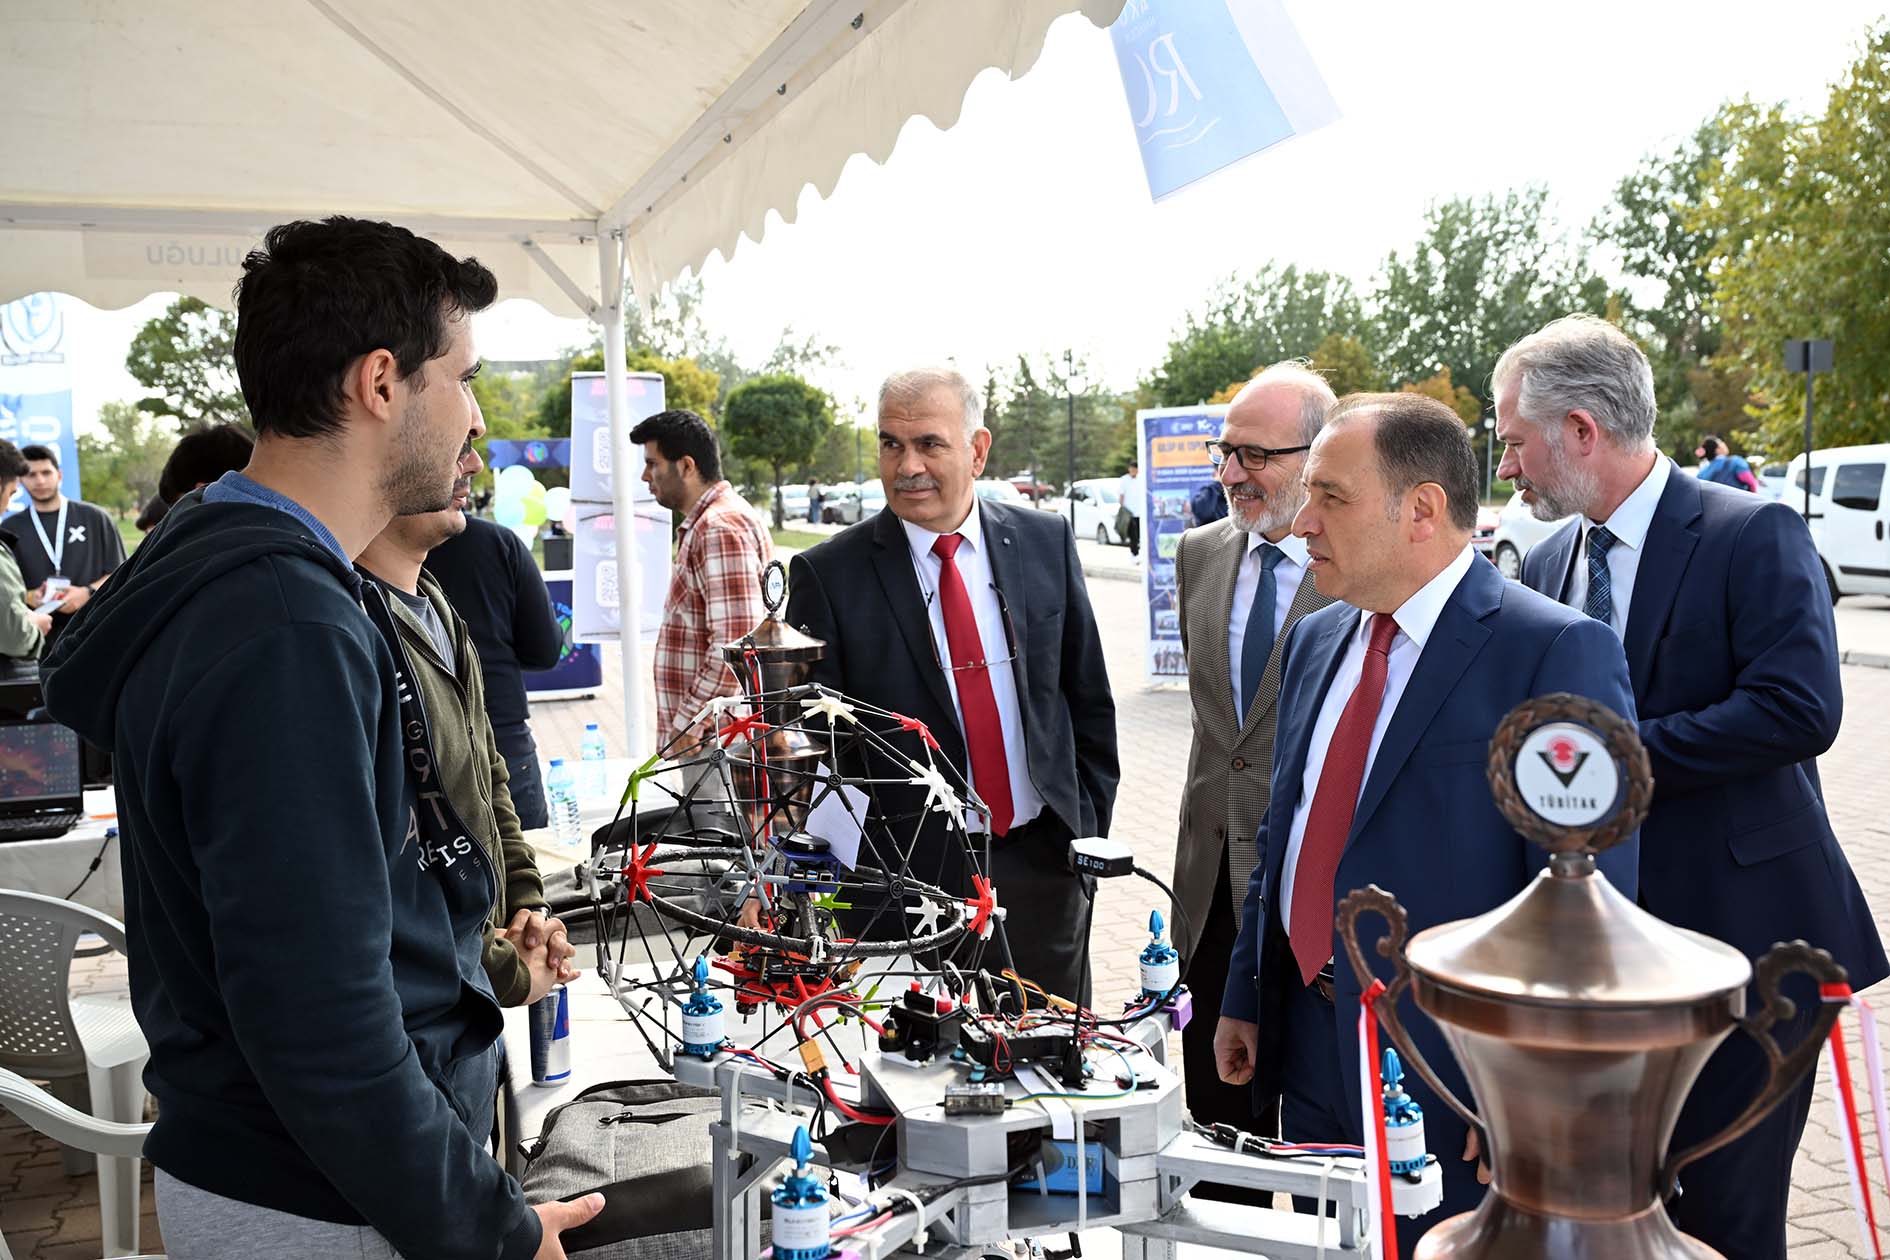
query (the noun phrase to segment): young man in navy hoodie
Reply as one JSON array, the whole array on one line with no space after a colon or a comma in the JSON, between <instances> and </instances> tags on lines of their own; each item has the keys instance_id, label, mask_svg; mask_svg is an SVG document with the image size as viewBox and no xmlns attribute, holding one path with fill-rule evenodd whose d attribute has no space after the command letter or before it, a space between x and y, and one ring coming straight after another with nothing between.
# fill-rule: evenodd
<instances>
[{"instance_id":1,"label":"young man in navy hoodie","mask_svg":"<svg viewBox=\"0 0 1890 1260\"><path fill-rule=\"evenodd\" d=\"M116 753L133 1007L152 1049L146 1079L160 1116L148 1141L166 1250L180 1256L563 1257L557 1234L596 1215L602 1197L532 1208L488 1151L501 1019L480 959L498 873L438 791L427 728L382 594L358 581L351 562L394 516L447 508L462 446L485 428L469 386L478 369L469 318L497 296L492 273L392 224L335 218L279 225L247 259L237 290L236 368L259 439L248 467L184 498L64 635L47 667L47 705L60 720Z\"/></svg>"}]
</instances>

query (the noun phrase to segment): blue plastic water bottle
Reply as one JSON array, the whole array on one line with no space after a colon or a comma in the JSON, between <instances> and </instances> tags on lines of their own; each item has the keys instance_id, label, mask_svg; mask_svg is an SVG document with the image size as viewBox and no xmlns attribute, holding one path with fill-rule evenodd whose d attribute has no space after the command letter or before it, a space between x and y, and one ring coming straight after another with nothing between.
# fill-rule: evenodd
<instances>
[{"instance_id":1,"label":"blue plastic water bottle","mask_svg":"<svg viewBox=\"0 0 1890 1260\"><path fill-rule=\"evenodd\" d=\"M546 780L547 800L551 826L557 844L561 847L575 846L580 842L582 833L575 779L572 769L562 758L552 758Z\"/></svg>"},{"instance_id":2,"label":"blue plastic water bottle","mask_svg":"<svg viewBox=\"0 0 1890 1260\"><path fill-rule=\"evenodd\" d=\"M579 794L581 798L595 800L605 797L607 790L605 761L607 757L607 748L599 726L592 722L586 726L581 746L581 772L579 778Z\"/></svg>"}]
</instances>

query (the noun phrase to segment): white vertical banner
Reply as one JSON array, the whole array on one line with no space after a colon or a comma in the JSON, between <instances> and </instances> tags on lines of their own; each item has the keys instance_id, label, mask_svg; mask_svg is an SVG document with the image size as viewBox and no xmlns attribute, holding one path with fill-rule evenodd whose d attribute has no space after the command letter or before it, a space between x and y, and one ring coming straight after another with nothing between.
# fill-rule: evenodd
<instances>
[{"instance_id":1,"label":"white vertical banner","mask_svg":"<svg viewBox=\"0 0 1890 1260\"><path fill-rule=\"evenodd\" d=\"M61 294L37 293L0 306L0 437L20 446L39 444L56 449L61 460L63 493L70 498L81 497L80 470L73 420L70 366L63 344L64 314ZM13 503L0 504L0 514L22 508L28 502L23 488L19 487Z\"/></svg>"},{"instance_id":2,"label":"white vertical banner","mask_svg":"<svg viewBox=\"0 0 1890 1260\"><path fill-rule=\"evenodd\" d=\"M633 610L639 640L648 644L655 640L670 579L673 514L658 503L641 479L642 447L632 445L633 468L628 469L634 505L639 589L626 597L620 588L613 496L615 482L604 372L575 372L572 381L571 493L576 515L572 585L573 640L582 643L618 641L626 602ZM665 408L665 387L660 373L630 373L627 382L630 428Z\"/></svg>"}]
</instances>

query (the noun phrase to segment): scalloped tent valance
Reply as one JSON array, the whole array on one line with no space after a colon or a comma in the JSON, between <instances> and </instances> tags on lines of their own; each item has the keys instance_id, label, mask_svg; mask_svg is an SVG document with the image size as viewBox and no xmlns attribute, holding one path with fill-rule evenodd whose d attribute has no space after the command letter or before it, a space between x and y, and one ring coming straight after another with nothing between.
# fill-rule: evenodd
<instances>
[{"instance_id":1,"label":"scalloped tent valance","mask_svg":"<svg viewBox=\"0 0 1890 1260\"><path fill-rule=\"evenodd\" d=\"M884 160L907 119L922 114L943 128L956 122L968 83L987 66L1019 76L1037 60L1048 24L1071 10L1105 25L1122 0L543 0L528 6L485 0L152 0L67 0L59 5L9 5L0 23L0 109L9 120L0 203L0 300L55 289L110 307L173 289L226 305L243 253L270 223L336 211L398 220L493 265L507 296L531 297L553 312L597 316L607 302L597 238L622 235L630 277L641 295L746 236L759 241L770 209L791 220L805 185L827 195L853 153Z\"/></svg>"}]
</instances>

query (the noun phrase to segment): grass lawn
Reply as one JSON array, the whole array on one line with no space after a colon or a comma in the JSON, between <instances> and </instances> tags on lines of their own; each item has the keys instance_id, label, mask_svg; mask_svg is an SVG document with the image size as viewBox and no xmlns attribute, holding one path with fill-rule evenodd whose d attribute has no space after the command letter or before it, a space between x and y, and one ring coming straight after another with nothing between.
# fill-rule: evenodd
<instances>
[{"instance_id":1,"label":"grass lawn","mask_svg":"<svg viewBox=\"0 0 1890 1260\"><path fill-rule=\"evenodd\" d=\"M797 551L805 550L828 539L831 535L786 528L770 530L772 542L775 548Z\"/></svg>"}]
</instances>

